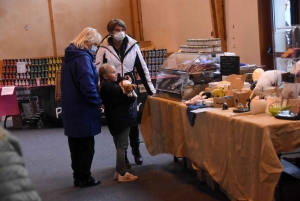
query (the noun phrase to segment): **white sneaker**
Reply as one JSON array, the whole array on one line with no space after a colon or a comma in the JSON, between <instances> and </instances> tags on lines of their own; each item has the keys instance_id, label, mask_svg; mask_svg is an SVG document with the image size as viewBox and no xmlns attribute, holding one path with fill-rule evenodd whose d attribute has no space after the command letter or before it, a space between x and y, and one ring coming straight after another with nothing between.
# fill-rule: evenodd
<instances>
[{"instance_id":1,"label":"white sneaker","mask_svg":"<svg viewBox=\"0 0 300 201\"><path fill-rule=\"evenodd\" d=\"M122 175L118 174L118 182L126 182L133 181L139 178L137 177L139 176L135 176L127 172L126 172L124 176L120 176Z\"/></svg>"},{"instance_id":2,"label":"white sneaker","mask_svg":"<svg viewBox=\"0 0 300 201\"><path fill-rule=\"evenodd\" d=\"M118 180L118 174L119 176L118 172L115 172L114 175L114 180Z\"/></svg>"}]
</instances>

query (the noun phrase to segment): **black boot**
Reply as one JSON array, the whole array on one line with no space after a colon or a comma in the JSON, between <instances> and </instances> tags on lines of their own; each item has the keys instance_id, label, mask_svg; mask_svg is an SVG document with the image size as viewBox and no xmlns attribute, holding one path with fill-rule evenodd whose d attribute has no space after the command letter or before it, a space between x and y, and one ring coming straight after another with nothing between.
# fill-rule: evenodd
<instances>
[{"instance_id":1,"label":"black boot","mask_svg":"<svg viewBox=\"0 0 300 201\"><path fill-rule=\"evenodd\" d=\"M131 165L128 159L127 154L126 152L125 154L125 163L126 169L131 169Z\"/></svg>"},{"instance_id":2,"label":"black boot","mask_svg":"<svg viewBox=\"0 0 300 201\"><path fill-rule=\"evenodd\" d=\"M143 159L139 150L140 149L132 149L132 153L135 159L135 163L138 165L142 165L143 161Z\"/></svg>"},{"instance_id":3,"label":"black boot","mask_svg":"<svg viewBox=\"0 0 300 201\"><path fill-rule=\"evenodd\" d=\"M84 181L80 181L80 188L91 187L91 186L95 186L101 183L101 182L92 177L88 178L90 179Z\"/></svg>"}]
</instances>

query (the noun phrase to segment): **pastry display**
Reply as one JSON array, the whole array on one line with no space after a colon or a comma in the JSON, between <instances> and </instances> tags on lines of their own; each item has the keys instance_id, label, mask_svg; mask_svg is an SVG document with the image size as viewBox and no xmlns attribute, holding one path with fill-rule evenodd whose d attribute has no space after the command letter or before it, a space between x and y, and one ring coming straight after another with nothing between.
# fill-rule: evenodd
<instances>
[{"instance_id":1,"label":"pastry display","mask_svg":"<svg viewBox=\"0 0 300 201\"><path fill-rule=\"evenodd\" d=\"M163 64L159 70L157 76L156 85L157 95L162 97L167 98L178 100L189 99L199 93L203 85L214 80L219 75L214 73L219 67L218 61L214 55L207 53L184 53L176 52L169 56ZM195 84L199 87L194 87Z\"/></svg>"},{"instance_id":2,"label":"pastry display","mask_svg":"<svg viewBox=\"0 0 300 201\"><path fill-rule=\"evenodd\" d=\"M216 65L212 63L204 64L195 63L193 64L192 64L188 71L190 73L195 73L203 71L208 71L215 70L217 69L217 65Z\"/></svg>"}]
</instances>

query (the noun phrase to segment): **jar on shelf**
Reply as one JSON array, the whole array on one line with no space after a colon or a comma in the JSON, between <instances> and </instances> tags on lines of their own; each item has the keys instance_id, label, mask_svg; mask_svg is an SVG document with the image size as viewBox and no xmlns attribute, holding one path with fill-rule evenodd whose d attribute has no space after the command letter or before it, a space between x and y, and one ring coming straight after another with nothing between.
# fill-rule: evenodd
<instances>
[{"instance_id":1,"label":"jar on shelf","mask_svg":"<svg viewBox=\"0 0 300 201\"><path fill-rule=\"evenodd\" d=\"M211 45L211 40L209 39L203 39L203 44L204 46Z\"/></svg>"},{"instance_id":2,"label":"jar on shelf","mask_svg":"<svg viewBox=\"0 0 300 201\"><path fill-rule=\"evenodd\" d=\"M185 45L180 45L180 48L182 52L186 52L186 50Z\"/></svg>"},{"instance_id":3,"label":"jar on shelf","mask_svg":"<svg viewBox=\"0 0 300 201\"><path fill-rule=\"evenodd\" d=\"M212 45L217 45L215 46L221 45L221 39L219 38L213 38L212 43Z\"/></svg>"},{"instance_id":4,"label":"jar on shelf","mask_svg":"<svg viewBox=\"0 0 300 201\"><path fill-rule=\"evenodd\" d=\"M222 51L221 50L221 45L214 45L213 47L213 51L216 52Z\"/></svg>"},{"instance_id":5,"label":"jar on shelf","mask_svg":"<svg viewBox=\"0 0 300 201\"><path fill-rule=\"evenodd\" d=\"M205 46L201 45L200 47L199 45L198 52L198 53L205 52L206 52L206 47L208 46Z\"/></svg>"}]
</instances>

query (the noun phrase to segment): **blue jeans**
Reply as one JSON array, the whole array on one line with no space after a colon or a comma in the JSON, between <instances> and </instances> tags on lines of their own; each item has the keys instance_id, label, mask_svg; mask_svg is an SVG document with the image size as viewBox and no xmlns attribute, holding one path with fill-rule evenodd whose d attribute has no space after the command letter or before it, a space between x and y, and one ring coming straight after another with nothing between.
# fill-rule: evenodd
<instances>
[{"instance_id":1,"label":"blue jeans","mask_svg":"<svg viewBox=\"0 0 300 201\"><path fill-rule=\"evenodd\" d=\"M125 153L127 149L128 145L128 138L130 130L130 127L128 127L122 131L119 135L115 136L113 136L114 143L116 148L116 170L119 174L123 176L126 172L125 159Z\"/></svg>"}]
</instances>

